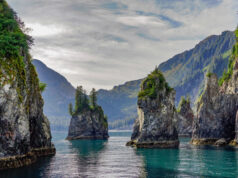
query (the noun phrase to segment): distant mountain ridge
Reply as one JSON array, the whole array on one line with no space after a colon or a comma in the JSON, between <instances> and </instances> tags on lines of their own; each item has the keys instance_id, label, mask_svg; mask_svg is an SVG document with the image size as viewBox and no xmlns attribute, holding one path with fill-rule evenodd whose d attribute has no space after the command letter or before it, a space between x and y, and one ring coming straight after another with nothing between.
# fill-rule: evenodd
<instances>
[{"instance_id":1,"label":"distant mountain ridge","mask_svg":"<svg viewBox=\"0 0 238 178\"><path fill-rule=\"evenodd\" d=\"M169 85L176 90L176 105L178 104L181 96L190 95L193 104L203 90L204 84L204 76L207 71L214 72L220 77L225 69L227 68L229 58L232 46L235 44L235 36L233 31L226 31L219 35L213 35L208 37L199 43L193 48L177 55L171 58L167 61L160 64L158 68L162 71ZM113 87L111 90L98 90L98 102L103 108L105 113L108 117L109 125L109 129L130 129L137 115L137 94L139 90L142 79L130 81L118 86ZM48 84L48 88L43 94L45 102L45 112L51 122L51 118L53 115L57 122L57 116L59 121L56 125L68 124L59 116L65 117L68 123L69 119L67 109L69 103L73 101L74 97L74 89L72 86L64 77L50 69L51 72L47 72L48 68L43 69L38 66L45 67L34 61L32 62L36 67L40 80Z\"/></svg>"},{"instance_id":2,"label":"distant mountain ridge","mask_svg":"<svg viewBox=\"0 0 238 178\"><path fill-rule=\"evenodd\" d=\"M183 96L190 95L193 104L196 100L196 99L200 94L203 90L204 84L204 76L207 71L214 72L220 77L224 71L227 67L231 49L235 42L235 37L234 32L230 31L226 31L219 35L213 35L208 37L199 43L193 48L177 55L162 63L158 67L163 73L170 86L176 90L176 104L177 106L182 95ZM139 90L142 79L124 83L125 84L114 87L112 90L99 90L99 104L103 107L109 118L109 125L116 129L118 125L120 128L129 127L126 125L130 120L132 118L137 118L137 94ZM118 122L117 120L121 120L123 118L125 125L124 127L122 121Z\"/></svg>"},{"instance_id":3,"label":"distant mountain ridge","mask_svg":"<svg viewBox=\"0 0 238 178\"><path fill-rule=\"evenodd\" d=\"M44 63L39 60L34 59L32 62L36 69L39 77L40 81L47 84L47 86L45 90L42 94L42 95L44 99L44 112L50 120L52 129L68 129L69 122L70 120L70 116L68 113L68 105L71 101L72 104L74 100L75 90L71 83L67 81L67 79L63 76L45 65Z\"/></svg>"}]
</instances>

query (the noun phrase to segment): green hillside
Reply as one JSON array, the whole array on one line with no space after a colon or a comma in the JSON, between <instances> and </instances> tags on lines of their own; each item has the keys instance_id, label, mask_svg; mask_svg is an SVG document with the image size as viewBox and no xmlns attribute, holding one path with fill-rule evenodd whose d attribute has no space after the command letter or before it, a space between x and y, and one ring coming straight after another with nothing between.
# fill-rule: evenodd
<instances>
[{"instance_id":1,"label":"green hillside","mask_svg":"<svg viewBox=\"0 0 238 178\"><path fill-rule=\"evenodd\" d=\"M227 69L229 58L232 51L231 49L235 42L235 36L234 32L227 31L219 35L214 35L207 38L198 44L192 49L184 52L175 56L163 63L158 67L162 72L170 86L176 90L176 106L182 96L190 95L191 103L194 103L197 97L202 91L204 83L204 77L207 71L214 72L220 77L225 69ZM68 104L73 101L75 90L69 82L61 75L49 68L39 61L35 60L33 62L39 75L40 81L41 81L47 84L46 90L43 94L45 105L44 109L51 122L53 129L67 128L69 123ZM109 128L112 129L130 129L137 115L137 98L142 78L141 80L129 81L122 85L116 86L110 90L98 90L98 104L102 106L104 113L108 116Z\"/></svg>"},{"instance_id":2,"label":"green hillside","mask_svg":"<svg viewBox=\"0 0 238 178\"><path fill-rule=\"evenodd\" d=\"M160 64L158 68L162 71L168 83L172 87L176 90L176 106L182 96L190 95L191 102L194 103L199 94L202 92L204 83L204 77L207 71L214 72L220 77L228 65L229 56L231 55L231 49L235 42L235 36L234 32L229 31L225 31L220 35L213 35L208 37L202 41L198 44L192 49L176 55L164 63ZM109 119L109 126L113 126L113 128L119 127L122 128L128 128L128 120L131 120L136 117L137 111L136 112L137 102L137 93L139 92L140 84L142 80L137 80L135 81L127 82L123 85L116 86L111 90L99 90L98 95L99 103L103 108ZM121 120L120 122L117 120ZM125 123L124 125L121 123Z\"/></svg>"}]
</instances>

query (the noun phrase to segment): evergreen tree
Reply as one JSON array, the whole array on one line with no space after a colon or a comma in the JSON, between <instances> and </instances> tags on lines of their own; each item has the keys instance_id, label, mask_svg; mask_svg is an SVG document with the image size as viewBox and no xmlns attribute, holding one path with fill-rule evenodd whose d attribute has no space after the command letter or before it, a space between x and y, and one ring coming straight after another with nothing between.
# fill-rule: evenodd
<instances>
[{"instance_id":1,"label":"evergreen tree","mask_svg":"<svg viewBox=\"0 0 238 178\"><path fill-rule=\"evenodd\" d=\"M81 108L82 110L83 102L83 88L84 87L80 86L76 88L75 99L75 112L78 112L76 113L80 112Z\"/></svg>"},{"instance_id":2,"label":"evergreen tree","mask_svg":"<svg viewBox=\"0 0 238 178\"><path fill-rule=\"evenodd\" d=\"M87 95L86 90L83 90L83 94L82 103L82 107L83 109L88 108L89 108L89 101Z\"/></svg>"},{"instance_id":3,"label":"evergreen tree","mask_svg":"<svg viewBox=\"0 0 238 178\"><path fill-rule=\"evenodd\" d=\"M95 89L94 87L90 93L90 103L92 108L95 108L97 105L97 94Z\"/></svg>"},{"instance_id":4,"label":"evergreen tree","mask_svg":"<svg viewBox=\"0 0 238 178\"><path fill-rule=\"evenodd\" d=\"M73 113L73 107L71 102L69 105L69 113L72 117Z\"/></svg>"}]
</instances>

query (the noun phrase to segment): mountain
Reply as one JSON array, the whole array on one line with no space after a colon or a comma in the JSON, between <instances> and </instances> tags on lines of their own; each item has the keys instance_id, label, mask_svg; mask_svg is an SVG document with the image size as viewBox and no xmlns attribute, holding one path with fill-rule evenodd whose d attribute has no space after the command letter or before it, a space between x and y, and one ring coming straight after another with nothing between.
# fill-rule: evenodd
<instances>
[{"instance_id":1,"label":"mountain","mask_svg":"<svg viewBox=\"0 0 238 178\"><path fill-rule=\"evenodd\" d=\"M68 129L69 121L70 123L70 117L71 117L68 112L68 107L69 103L73 103L74 101L75 90L73 86L67 81L67 79L60 74L53 70L49 68L43 63L39 60L34 59L32 62L36 69L39 77L40 81L47 84L47 86L45 90L42 94L44 99L44 112L50 120L52 129Z\"/></svg>"},{"instance_id":2,"label":"mountain","mask_svg":"<svg viewBox=\"0 0 238 178\"><path fill-rule=\"evenodd\" d=\"M193 105L197 98L203 90L204 86L204 76L207 71L214 72L220 77L225 69L227 68L229 56L230 56L232 47L235 43L235 37L234 32L229 31L225 31L220 35L213 35L208 37L195 46L194 48L174 56L174 57L159 65L158 69L159 68L163 73L170 86L176 90L176 98L175 102L177 106L182 95L183 96L190 95L191 101ZM125 84L114 87L112 90L99 90L98 93L99 99L99 103L103 108L106 114L108 114L110 128L124 128L124 127L128 128L128 124L136 117L137 99L137 94L139 90L140 86L141 80L135 80L137 81L126 82Z\"/></svg>"},{"instance_id":3,"label":"mountain","mask_svg":"<svg viewBox=\"0 0 238 178\"><path fill-rule=\"evenodd\" d=\"M126 83L122 85L116 86L111 90L99 90L98 93L98 103L103 107L104 111L108 117L109 121L109 128L112 129L120 128L121 129L128 129L132 128L127 126L129 125L133 125L134 121L137 116L137 109L136 105L137 101L137 95L138 93L141 80L137 80L133 81L127 82Z\"/></svg>"},{"instance_id":4,"label":"mountain","mask_svg":"<svg viewBox=\"0 0 238 178\"><path fill-rule=\"evenodd\" d=\"M226 31L219 35L213 35L207 38L196 45L193 49L189 50L177 55L165 62L160 65L159 68L164 74L168 82L176 91L176 103L177 105L182 95L190 95L192 102L194 103L196 99L201 93L204 87L204 76L207 71L215 73L220 77L225 69L226 69L228 64L228 60L230 56L232 47L235 43L235 36L234 32Z\"/></svg>"},{"instance_id":5,"label":"mountain","mask_svg":"<svg viewBox=\"0 0 238 178\"><path fill-rule=\"evenodd\" d=\"M227 68L229 56L230 56L232 47L235 43L235 34L231 31L226 31L219 35L213 35L208 37L199 43L193 48L177 55L176 55L165 62L160 64L158 68L162 71L169 85L176 90L176 98L175 102L177 106L182 95L183 96L190 95L192 105L194 104L198 96L202 93L204 86L204 77L206 72L209 71L215 73L220 77L225 69ZM105 113L108 117L109 129L130 129L137 115L137 97L142 79L130 81L118 86L113 87L111 90L98 90L98 102L102 107ZM43 95L45 102L45 112L52 124L52 128L59 128L68 126L69 122L68 108L68 104L74 100L74 89L70 83L61 75L46 66L41 62L35 59L33 62L39 75L40 80L48 85Z\"/></svg>"}]
</instances>

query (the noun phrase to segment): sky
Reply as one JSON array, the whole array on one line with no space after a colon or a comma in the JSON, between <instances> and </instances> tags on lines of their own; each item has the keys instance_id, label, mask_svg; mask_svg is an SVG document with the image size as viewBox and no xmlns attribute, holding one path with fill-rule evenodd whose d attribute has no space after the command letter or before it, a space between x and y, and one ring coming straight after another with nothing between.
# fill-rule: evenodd
<instances>
[{"instance_id":1,"label":"sky","mask_svg":"<svg viewBox=\"0 0 238 178\"><path fill-rule=\"evenodd\" d=\"M18 14L28 27L32 29L30 33L35 40L35 44L31 50L33 58L41 60L49 67L66 77L74 86L83 85L88 91L93 87L97 89L110 89L114 86L132 80L143 78L158 65L179 53L192 48L200 41L209 36L214 34L219 35L222 31L235 29L238 21L238 0L6 0L10 5Z\"/></svg>"}]
</instances>

